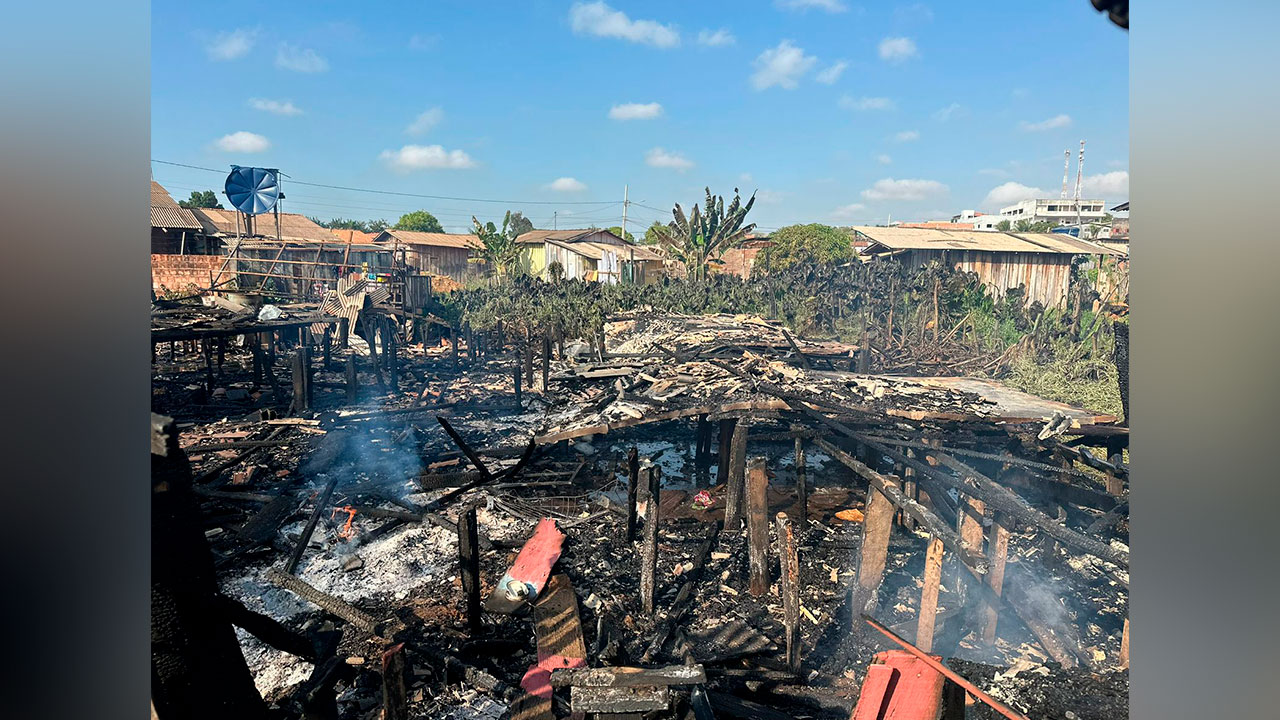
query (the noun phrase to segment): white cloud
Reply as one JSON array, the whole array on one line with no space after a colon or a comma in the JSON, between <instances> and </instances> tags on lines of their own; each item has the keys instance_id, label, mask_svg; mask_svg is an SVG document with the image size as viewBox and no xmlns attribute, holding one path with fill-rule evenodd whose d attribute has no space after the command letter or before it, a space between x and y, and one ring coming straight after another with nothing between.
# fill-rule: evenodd
<instances>
[{"instance_id":1,"label":"white cloud","mask_svg":"<svg viewBox=\"0 0 1280 720\"><path fill-rule=\"evenodd\" d=\"M424 135L432 129L442 121L444 116L443 110L438 107L433 107L418 115L406 128L405 132L411 135L418 136Z\"/></svg>"},{"instance_id":2,"label":"white cloud","mask_svg":"<svg viewBox=\"0 0 1280 720\"><path fill-rule=\"evenodd\" d=\"M611 107L609 114L610 119L619 120L653 119L660 116L663 111L661 104L656 102L649 103L633 103L617 104Z\"/></svg>"},{"instance_id":3,"label":"white cloud","mask_svg":"<svg viewBox=\"0 0 1280 720\"><path fill-rule=\"evenodd\" d=\"M219 138L215 143L216 148L225 152L246 153L257 153L265 151L270 148L270 143L264 136L245 131L238 131Z\"/></svg>"},{"instance_id":4,"label":"white cloud","mask_svg":"<svg viewBox=\"0 0 1280 720\"><path fill-rule=\"evenodd\" d=\"M674 25L663 25L653 20L632 20L624 13L614 9L602 1L587 3L579 2L570 7L569 20L573 32L601 37L617 38L661 48L673 47L679 45L679 35Z\"/></svg>"},{"instance_id":5,"label":"white cloud","mask_svg":"<svg viewBox=\"0 0 1280 720\"><path fill-rule=\"evenodd\" d=\"M328 70L329 66L326 60L311 49L296 47L283 42L278 49L275 63L278 68L303 73L319 73Z\"/></svg>"},{"instance_id":6,"label":"white cloud","mask_svg":"<svg viewBox=\"0 0 1280 720\"><path fill-rule=\"evenodd\" d=\"M1007 177L1010 173L1004 169L996 168L985 168L977 171L979 174L986 175L990 175L996 177Z\"/></svg>"},{"instance_id":7,"label":"white cloud","mask_svg":"<svg viewBox=\"0 0 1280 720\"><path fill-rule=\"evenodd\" d=\"M892 99L883 97L866 97L856 98L846 95L840 98L838 102L839 107L849 110L863 111L874 110L891 110L895 108L895 104Z\"/></svg>"},{"instance_id":8,"label":"white cloud","mask_svg":"<svg viewBox=\"0 0 1280 720\"><path fill-rule=\"evenodd\" d=\"M804 54L802 49L791 44L790 40L783 40L778 46L766 50L759 55L752 64L757 70L751 75L751 83L756 90L762 90L776 85L785 89L794 89L799 79L811 70L817 61L816 57Z\"/></svg>"},{"instance_id":9,"label":"white cloud","mask_svg":"<svg viewBox=\"0 0 1280 720\"><path fill-rule=\"evenodd\" d=\"M254 109L278 115L289 116L302 114L302 110L296 106L290 101L282 101L259 98L253 98L249 100L249 106Z\"/></svg>"},{"instance_id":10,"label":"white cloud","mask_svg":"<svg viewBox=\"0 0 1280 720\"><path fill-rule=\"evenodd\" d=\"M669 152L660 147L656 147L646 152L646 164L652 167L674 169L682 172L693 167L694 163L678 153Z\"/></svg>"},{"instance_id":11,"label":"white cloud","mask_svg":"<svg viewBox=\"0 0 1280 720\"><path fill-rule=\"evenodd\" d=\"M964 114L965 107L955 101L947 106L938 110L934 114L935 119L941 122L947 122L953 117Z\"/></svg>"},{"instance_id":12,"label":"white cloud","mask_svg":"<svg viewBox=\"0 0 1280 720\"><path fill-rule=\"evenodd\" d=\"M205 49L212 60L219 61L233 60L244 56L251 50L256 41L258 33L257 29L240 29L218 33Z\"/></svg>"},{"instance_id":13,"label":"white cloud","mask_svg":"<svg viewBox=\"0 0 1280 720\"><path fill-rule=\"evenodd\" d=\"M880 42L878 48L879 58L891 62L901 62L918 55L917 45L908 37L887 37Z\"/></svg>"},{"instance_id":14,"label":"white cloud","mask_svg":"<svg viewBox=\"0 0 1280 720\"><path fill-rule=\"evenodd\" d=\"M587 186L583 183L572 177L561 177L546 185L548 189L559 192L581 192L586 190Z\"/></svg>"},{"instance_id":15,"label":"white cloud","mask_svg":"<svg viewBox=\"0 0 1280 720\"><path fill-rule=\"evenodd\" d=\"M867 210L866 206L861 203L851 203L837 208L832 212L832 216L838 218L852 218L860 216Z\"/></svg>"},{"instance_id":16,"label":"white cloud","mask_svg":"<svg viewBox=\"0 0 1280 720\"><path fill-rule=\"evenodd\" d=\"M1068 127L1071 123L1070 115L1060 114L1042 121L1033 123L1023 121L1020 126L1022 130L1026 131L1035 132Z\"/></svg>"},{"instance_id":17,"label":"white cloud","mask_svg":"<svg viewBox=\"0 0 1280 720\"><path fill-rule=\"evenodd\" d=\"M913 201L947 193L949 189L946 185L936 181L919 179L908 179L898 180L891 178L887 178L876 181L871 188L862 191L861 196L866 199L876 201L893 200Z\"/></svg>"},{"instance_id":18,"label":"white cloud","mask_svg":"<svg viewBox=\"0 0 1280 720\"><path fill-rule=\"evenodd\" d=\"M994 210L1028 199L1040 197L1048 197L1047 192L1039 188L1027 186L1016 182L1010 181L993 188L982 201L982 207Z\"/></svg>"},{"instance_id":19,"label":"white cloud","mask_svg":"<svg viewBox=\"0 0 1280 720\"><path fill-rule=\"evenodd\" d=\"M404 145L400 150L384 150L379 157L396 171L403 172L427 169L462 169L474 167L474 161L462 150L447 151L441 145L420 146L422 145Z\"/></svg>"},{"instance_id":20,"label":"white cloud","mask_svg":"<svg viewBox=\"0 0 1280 720\"><path fill-rule=\"evenodd\" d=\"M1094 197L1111 198L1127 198L1129 194L1129 172L1118 170L1090 176L1085 176L1082 181L1082 194Z\"/></svg>"},{"instance_id":21,"label":"white cloud","mask_svg":"<svg viewBox=\"0 0 1280 720\"><path fill-rule=\"evenodd\" d=\"M744 172L740 174L739 179L741 183L748 184L753 182L753 177L751 173Z\"/></svg>"},{"instance_id":22,"label":"white cloud","mask_svg":"<svg viewBox=\"0 0 1280 720\"><path fill-rule=\"evenodd\" d=\"M880 154L876 156L876 160L879 164L884 165L888 165L892 163L892 158L887 154Z\"/></svg>"},{"instance_id":23,"label":"white cloud","mask_svg":"<svg viewBox=\"0 0 1280 720\"><path fill-rule=\"evenodd\" d=\"M895 134L894 139L898 142L911 142L919 139L920 133L915 130L905 130L907 131L902 131Z\"/></svg>"},{"instance_id":24,"label":"white cloud","mask_svg":"<svg viewBox=\"0 0 1280 720\"><path fill-rule=\"evenodd\" d=\"M843 60L839 60L830 66L822 70L815 75L815 80L820 83L829 85L836 83L848 66L847 62Z\"/></svg>"},{"instance_id":25,"label":"white cloud","mask_svg":"<svg viewBox=\"0 0 1280 720\"><path fill-rule=\"evenodd\" d=\"M755 191L756 201L763 205L777 204L782 202L788 193L781 191L777 191L765 189Z\"/></svg>"},{"instance_id":26,"label":"white cloud","mask_svg":"<svg viewBox=\"0 0 1280 720\"><path fill-rule=\"evenodd\" d=\"M847 6L839 0L775 0L775 6L781 9L802 11L810 9L819 9L831 13L841 13L847 11Z\"/></svg>"},{"instance_id":27,"label":"white cloud","mask_svg":"<svg viewBox=\"0 0 1280 720\"><path fill-rule=\"evenodd\" d=\"M934 18L934 13L930 8L922 3L917 3L907 6L901 6L895 9L894 15L897 22L931 22Z\"/></svg>"},{"instance_id":28,"label":"white cloud","mask_svg":"<svg viewBox=\"0 0 1280 720\"><path fill-rule=\"evenodd\" d=\"M727 28L721 28L714 31L708 29L704 29L700 31L697 37L698 44L712 47L716 47L732 45L736 43L736 38Z\"/></svg>"}]
</instances>

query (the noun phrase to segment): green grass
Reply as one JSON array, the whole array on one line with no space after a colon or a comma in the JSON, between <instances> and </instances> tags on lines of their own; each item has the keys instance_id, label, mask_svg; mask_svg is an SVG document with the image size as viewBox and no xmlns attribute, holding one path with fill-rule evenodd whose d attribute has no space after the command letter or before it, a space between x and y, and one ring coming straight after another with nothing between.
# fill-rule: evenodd
<instances>
[{"instance_id":1,"label":"green grass","mask_svg":"<svg viewBox=\"0 0 1280 720\"><path fill-rule=\"evenodd\" d=\"M1090 346L1070 343L1062 339L1051 342L1050 347L1038 354L1026 353L1019 356L1012 362L1006 382L1011 387L1048 399L1066 403L1096 412L1122 417L1123 413L1118 384L1118 373L1110 358L1110 339L1100 344L1098 356L1092 355Z\"/></svg>"}]
</instances>

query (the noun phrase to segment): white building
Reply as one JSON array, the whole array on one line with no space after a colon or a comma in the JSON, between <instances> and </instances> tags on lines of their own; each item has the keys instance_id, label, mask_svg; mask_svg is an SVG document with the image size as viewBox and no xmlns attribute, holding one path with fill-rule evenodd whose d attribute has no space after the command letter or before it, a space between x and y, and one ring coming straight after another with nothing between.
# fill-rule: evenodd
<instances>
[{"instance_id":1,"label":"white building","mask_svg":"<svg viewBox=\"0 0 1280 720\"><path fill-rule=\"evenodd\" d=\"M998 215L979 212L970 209L966 209L951 218L951 223L967 224L976 230L985 231L993 231L998 230L997 225L1003 218Z\"/></svg>"},{"instance_id":2,"label":"white building","mask_svg":"<svg viewBox=\"0 0 1280 720\"><path fill-rule=\"evenodd\" d=\"M1028 199L1001 209L999 219L1007 219L1013 224L1023 219L1033 223L1049 221L1056 225L1075 225L1078 217L1085 224L1103 221L1105 214L1105 202L1100 199L1081 199L1078 203L1073 199Z\"/></svg>"}]
</instances>

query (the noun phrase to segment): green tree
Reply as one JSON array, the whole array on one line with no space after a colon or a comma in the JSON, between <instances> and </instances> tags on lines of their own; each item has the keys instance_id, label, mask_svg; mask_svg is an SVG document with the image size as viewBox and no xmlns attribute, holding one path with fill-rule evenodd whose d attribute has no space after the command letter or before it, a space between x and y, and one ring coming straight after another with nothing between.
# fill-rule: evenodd
<instances>
[{"instance_id":1,"label":"green tree","mask_svg":"<svg viewBox=\"0 0 1280 720\"><path fill-rule=\"evenodd\" d=\"M1027 233L1046 233L1051 231L1054 226L1053 222L1048 220L1035 222L1028 219L1019 219L1013 226L1014 232Z\"/></svg>"},{"instance_id":2,"label":"green tree","mask_svg":"<svg viewBox=\"0 0 1280 720\"><path fill-rule=\"evenodd\" d=\"M1005 219L1000 221L996 224L996 229L1003 232L1008 232L1011 228L1011 224L1009 220Z\"/></svg>"},{"instance_id":3,"label":"green tree","mask_svg":"<svg viewBox=\"0 0 1280 720\"><path fill-rule=\"evenodd\" d=\"M481 246L478 250L478 259L488 263L500 277L510 276L518 269L521 252L510 229L511 212L506 212L501 229L497 228L492 222L482 223L473 216L473 232Z\"/></svg>"},{"instance_id":4,"label":"green tree","mask_svg":"<svg viewBox=\"0 0 1280 720\"><path fill-rule=\"evenodd\" d=\"M525 232L535 229L533 223L523 215L519 210L515 212L509 212L509 228L508 232L511 233L512 237L517 237Z\"/></svg>"},{"instance_id":5,"label":"green tree","mask_svg":"<svg viewBox=\"0 0 1280 720\"><path fill-rule=\"evenodd\" d=\"M764 272L781 271L801 261L822 264L843 260L852 257L851 236L833 227L816 223L803 225L799 224L783 227L770 235L771 245L762 250L756 259L754 267Z\"/></svg>"},{"instance_id":6,"label":"green tree","mask_svg":"<svg viewBox=\"0 0 1280 720\"><path fill-rule=\"evenodd\" d=\"M723 196L713 196L707 186L705 190L705 210L701 210L696 203L688 217L677 202L673 210L673 221L661 242L675 258L683 263L690 278L707 278L710 263L718 258L726 250L736 246L756 227L754 223L744 224L745 218L754 203L755 195L751 196L745 205L741 203L737 188L733 200L726 210Z\"/></svg>"},{"instance_id":7,"label":"green tree","mask_svg":"<svg viewBox=\"0 0 1280 720\"><path fill-rule=\"evenodd\" d=\"M444 229L435 216L425 210L419 210L402 215L395 225L394 229L420 232L443 233Z\"/></svg>"},{"instance_id":8,"label":"green tree","mask_svg":"<svg viewBox=\"0 0 1280 720\"><path fill-rule=\"evenodd\" d=\"M224 209L213 190L207 190L203 191L192 191L189 200L180 200L178 203L180 207L187 208L209 208Z\"/></svg>"},{"instance_id":9,"label":"green tree","mask_svg":"<svg viewBox=\"0 0 1280 720\"><path fill-rule=\"evenodd\" d=\"M661 244L661 238L665 236L667 232L667 226L660 221L655 220L646 230L640 242L646 245L657 245Z\"/></svg>"},{"instance_id":10,"label":"green tree","mask_svg":"<svg viewBox=\"0 0 1280 720\"><path fill-rule=\"evenodd\" d=\"M347 219L338 217L327 221L320 220L316 218L309 218L318 224L329 229L348 229L363 232L375 233L388 228L388 223L384 220L374 220L370 221L351 219Z\"/></svg>"},{"instance_id":11,"label":"green tree","mask_svg":"<svg viewBox=\"0 0 1280 720\"><path fill-rule=\"evenodd\" d=\"M623 237L621 226L614 226L607 228L608 231L619 237ZM626 241L634 243L635 239L634 235L628 230L625 237Z\"/></svg>"}]
</instances>

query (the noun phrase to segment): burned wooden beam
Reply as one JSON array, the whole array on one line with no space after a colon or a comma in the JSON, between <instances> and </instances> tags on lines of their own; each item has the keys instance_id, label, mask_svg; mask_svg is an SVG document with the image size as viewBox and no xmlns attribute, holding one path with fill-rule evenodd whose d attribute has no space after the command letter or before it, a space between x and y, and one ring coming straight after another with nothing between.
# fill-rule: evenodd
<instances>
[{"instance_id":1,"label":"burned wooden beam","mask_svg":"<svg viewBox=\"0 0 1280 720\"><path fill-rule=\"evenodd\" d=\"M398 643L385 651L381 657L381 666L383 705L381 720L408 720L409 716L405 677L404 643Z\"/></svg>"},{"instance_id":2,"label":"burned wooden beam","mask_svg":"<svg viewBox=\"0 0 1280 720\"><path fill-rule=\"evenodd\" d=\"M943 557L943 542L935 537L930 540L926 554L919 614L916 635L916 642L924 652L930 652L932 648L935 627Z\"/></svg>"},{"instance_id":3,"label":"burned wooden beam","mask_svg":"<svg viewBox=\"0 0 1280 720\"><path fill-rule=\"evenodd\" d=\"M797 434L794 440L794 460L796 475L796 482L798 509L797 517L802 533L808 526L808 492L806 456L803 437ZM791 429L794 433L802 428L798 425L792 424Z\"/></svg>"},{"instance_id":4,"label":"burned wooden beam","mask_svg":"<svg viewBox=\"0 0 1280 720\"><path fill-rule=\"evenodd\" d=\"M991 567L987 575L987 583L993 593L1000 597L1002 593L1003 583L1008 552L1009 532L1002 516L998 515L993 519L991 538L988 551L991 562ZM992 644L996 641L999 613L999 605L988 601L983 606L983 623L981 633L984 642Z\"/></svg>"},{"instance_id":5,"label":"burned wooden beam","mask_svg":"<svg viewBox=\"0 0 1280 720\"><path fill-rule=\"evenodd\" d=\"M766 467L766 458L759 456L751 458L748 463L746 481L747 526L748 536L749 593L757 598L769 592L768 554L769 540L767 513L767 497L768 479Z\"/></svg>"},{"instance_id":6,"label":"burned wooden beam","mask_svg":"<svg viewBox=\"0 0 1280 720\"><path fill-rule=\"evenodd\" d=\"M642 553L640 597L642 611L647 615L652 616L654 612L654 603L656 591L656 573L658 532L660 520L660 481L661 471L659 466L653 466L647 469L649 480L649 495L646 505L644 532L644 543Z\"/></svg>"},{"instance_id":7,"label":"burned wooden beam","mask_svg":"<svg viewBox=\"0 0 1280 720\"><path fill-rule=\"evenodd\" d=\"M637 529L637 502L639 475L638 449L633 445L629 450L627 456L627 469L628 475L626 528L625 535L627 542L634 542Z\"/></svg>"},{"instance_id":8,"label":"burned wooden beam","mask_svg":"<svg viewBox=\"0 0 1280 720\"><path fill-rule=\"evenodd\" d=\"M887 478L854 458L842 449L823 439L815 439L815 443L834 458L861 476L899 508L910 515L932 535L940 540L952 550L965 558L965 563L981 574L987 570L987 562L980 550L968 547L958 534L932 512L917 501L907 498L897 486Z\"/></svg>"},{"instance_id":9,"label":"burned wooden beam","mask_svg":"<svg viewBox=\"0 0 1280 720\"><path fill-rule=\"evenodd\" d=\"M883 578L887 562L887 554L895 511L893 503L881 490L871 485L868 489L862 530L861 553L856 572L855 587L850 603L855 616L869 608L875 599Z\"/></svg>"},{"instance_id":10,"label":"burned wooden beam","mask_svg":"<svg viewBox=\"0 0 1280 720\"><path fill-rule=\"evenodd\" d=\"M941 452L934 450L923 450L925 455L961 474L964 478L959 478L912 458L908 458L863 434L851 432L851 436L878 451L905 462L920 472L957 491L980 499L991 509L1005 513L1011 518L1037 528L1063 544L1111 562L1125 569L1129 566L1128 553L1117 550L1106 544L1078 533L1034 508L1019 496L968 466Z\"/></svg>"},{"instance_id":11,"label":"burned wooden beam","mask_svg":"<svg viewBox=\"0 0 1280 720\"><path fill-rule=\"evenodd\" d=\"M319 590L298 578L273 567L265 572L264 577L267 581L281 588L289 591L325 610L335 616L366 632L373 632L377 626L377 621L371 616L340 599Z\"/></svg>"},{"instance_id":12,"label":"burned wooden beam","mask_svg":"<svg viewBox=\"0 0 1280 720\"><path fill-rule=\"evenodd\" d=\"M800 581L798 547L791 522L785 513L778 513L776 517L776 528L784 613L785 645L785 652L787 667L793 673L799 673L801 653L799 628L800 612Z\"/></svg>"},{"instance_id":13,"label":"burned wooden beam","mask_svg":"<svg viewBox=\"0 0 1280 720\"><path fill-rule=\"evenodd\" d=\"M681 575L681 586L662 621L658 624L654 632L652 641L641 657L641 662L649 662L659 653L678 623L682 620L684 615L692 605L693 595L697 582L705 567L709 555L719 535L722 525L717 522L694 554L692 561L693 567Z\"/></svg>"},{"instance_id":14,"label":"burned wooden beam","mask_svg":"<svg viewBox=\"0 0 1280 720\"><path fill-rule=\"evenodd\" d=\"M300 536L293 552L286 565L285 572L291 575L295 572L313 533L321 513L328 505L333 492L339 478L340 474L335 472L330 479L317 499L311 515Z\"/></svg>"},{"instance_id":15,"label":"burned wooden beam","mask_svg":"<svg viewBox=\"0 0 1280 720\"><path fill-rule=\"evenodd\" d=\"M553 687L623 687L684 685L706 683L706 672L701 664L677 665L655 668L627 667L610 667L567 669L559 669L552 672L551 683Z\"/></svg>"},{"instance_id":16,"label":"burned wooden beam","mask_svg":"<svg viewBox=\"0 0 1280 720\"><path fill-rule=\"evenodd\" d=\"M670 694L668 687L589 687L571 686L571 707L574 713L595 713L599 714L630 713L640 713L667 709L670 703Z\"/></svg>"},{"instance_id":17,"label":"burned wooden beam","mask_svg":"<svg viewBox=\"0 0 1280 720\"><path fill-rule=\"evenodd\" d=\"M474 504L467 507L460 513L457 530L459 543L458 548L461 579L468 627L473 635L482 629L481 610L481 590L479 556L477 518L477 509Z\"/></svg>"},{"instance_id":18,"label":"burned wooden beam","mask_svg":"<svg viewBox=\"0 0 1280 720\"><path fill-rule=\"evenodd\" d=\"M743 509L747 438L751 423L749 417L738 418L734 426L729 453L729 467L725 499L725 530L731 532L740 531Z\"/></svg>"}]
</instances>

